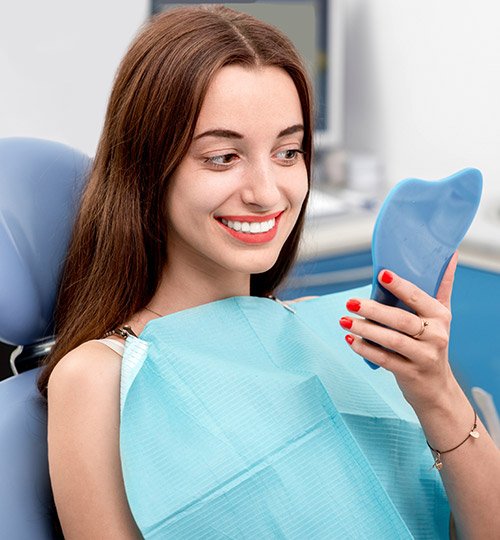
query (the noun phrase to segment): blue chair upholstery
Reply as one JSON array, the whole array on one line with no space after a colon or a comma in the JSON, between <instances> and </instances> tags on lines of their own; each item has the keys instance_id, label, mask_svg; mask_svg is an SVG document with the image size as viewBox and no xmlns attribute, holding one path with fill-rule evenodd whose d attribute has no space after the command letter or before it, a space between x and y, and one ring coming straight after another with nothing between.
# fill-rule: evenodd
<instances>
[{"instance_id":1,"label":"blue chair upholstery","mask_svg":"<svg viewBox=\"0 0 500 540\"><path fill-rule=\"evenodd\" d=\"M0 471L1 478L0 487L0 537L7 539L53 539L51 520L52 500L47 462L46 419L46 412L36 387L36 377L39 370L32 370L0 382Z\"/></svg>"},{"instance_id":2,"label":"blue chair upholstery","mask_svg":"<svg viewBox=\"0 0 500 540\"><path fill-rule=\"evenodd\" d=\"M82 153L59 143L29 138L0 139L0 341L12 345L28 346L50 341L53 330L53 311L60 274L81 192L90 168L90 159ZM33 540L53 538L51 521L53 505L48 468L47 453L46 407L36 388L37 368L0 381L0 537L12 540Z\"/></svg>"},{"instance_id":3,"label":"blue chair upholstery","mask_svg":"<svg viewBox=\"0 0 500 540\"><path fill-rule=\"evenodd\" d=\"M59 143L34 139L11 138L0 140L0 251L2 262L0 269L0 340L15 345L26 345L51 334L52 315L61 266L71 232L75 210L90 163L89 158L79 152Z\"/></svg>"}]
</instances>

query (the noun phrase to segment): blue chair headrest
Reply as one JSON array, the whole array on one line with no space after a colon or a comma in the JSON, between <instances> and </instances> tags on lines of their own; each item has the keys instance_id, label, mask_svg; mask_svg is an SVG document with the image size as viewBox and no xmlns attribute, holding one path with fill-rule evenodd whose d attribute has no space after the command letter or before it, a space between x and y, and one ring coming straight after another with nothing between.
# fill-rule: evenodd
<instances>
[{"instance_id":1,"label":"blue chair headrest","mask_svg":"<svg viewBox=\"0 0 500 540\"><path fill-rule=\"evenodd\" d=\"M14 345L27 345L51 335L53 328L53 313L59 279L82 190L90 171L91 161L89 157L76 150L62 144L44 140L25 138L0 139L0 341Z\"/></svg>"}]
</instances>

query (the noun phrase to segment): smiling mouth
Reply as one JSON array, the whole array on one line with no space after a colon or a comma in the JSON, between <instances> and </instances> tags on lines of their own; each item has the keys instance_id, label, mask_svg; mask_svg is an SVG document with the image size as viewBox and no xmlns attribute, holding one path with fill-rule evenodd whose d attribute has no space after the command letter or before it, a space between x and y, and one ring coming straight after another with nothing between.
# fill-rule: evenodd
<instances>
[{"instance_id":1,"label":"smiling mouth","mask_svg":"<svg viewBox=\"0 0 500 540\"><path fill-rule=\"evenodd\" d=\"M229 228L238 232L253 234L265 233L274 228L277 219L273 218L267 221L257 222L253 222L239 221L227 220L221 217L220 221Z\"/></svg>"},{"instance_id":2,"label":"smiling mouth","mask_svg":"<svg viewBox=\"0 0 500 540\"><path fill-rule=\"evenodd\" d=\"M249 234L259 234L266 233L274 228L278 218L283 212L281 211L269 216L267 220L256 216L243 216L239 219L235 216L229 216L225 217L219 216L215 218L229 228L237 232ZM240 219L245 218L247 219Z\"/></svg>"},{"instance_id":3,"label":"smiling mouth","mask_svg":"<svg viewBox=\"0 0 500 540\"><path fill-rule=\"evenodd\" d=\"M277 226L284 211L282 211L266 216L216 216L216 220L234 237L246 243L264 243L273 239L277 231Z\"/></svg>"}]
</instances>

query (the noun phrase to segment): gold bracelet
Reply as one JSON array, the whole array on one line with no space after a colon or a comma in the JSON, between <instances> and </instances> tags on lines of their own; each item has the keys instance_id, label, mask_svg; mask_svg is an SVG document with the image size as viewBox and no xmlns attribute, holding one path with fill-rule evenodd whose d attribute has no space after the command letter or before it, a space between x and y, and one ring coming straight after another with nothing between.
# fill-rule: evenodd
<instances>
[{"instance_id":1,"label":"gold bracelet","mask_svg":"<svg viewBox=\"0 0 500 540\"><path fill-rule=\"evenodd\" d=\"M460 443L456 446L448 450L444 451L440 451L436 449L432 448L428 441L426 441L428 446L433 453L434 461L433 468L434 466L437 470L441 470L443 466L441 459L441 455L455 450L461 446L471 437L477 439L480 435L476 428L477 428L477 414L474 409L474 423L472 428L465 439Z\"/></svg>"}]
</instances>

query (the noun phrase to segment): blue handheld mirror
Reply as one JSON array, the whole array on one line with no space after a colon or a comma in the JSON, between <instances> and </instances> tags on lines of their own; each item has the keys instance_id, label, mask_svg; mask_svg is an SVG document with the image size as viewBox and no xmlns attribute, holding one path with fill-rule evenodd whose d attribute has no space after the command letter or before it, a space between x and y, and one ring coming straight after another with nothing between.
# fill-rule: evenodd
<instances>
[{"instance_id":1,"label":"blue handheld mirror","mask_svg":"<svg viewBox=\"0 0 500 540\"><path fill-rule=\"evenodd\" d=\"M479 205L482 189L482 175L478 169L468 168L439 181L426 181L418 179L407 179L400 182L389 192L381 208L375 224L372 240L373 277L371 298L391 306L395 306L411 311L408 307L378 283L377 276L382 269L387 268L413 283L430 295L435 297L448 263L471 225ZM380 367L366 360L373 369Z\"/></svg>"}]
</instances>

